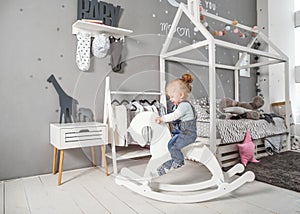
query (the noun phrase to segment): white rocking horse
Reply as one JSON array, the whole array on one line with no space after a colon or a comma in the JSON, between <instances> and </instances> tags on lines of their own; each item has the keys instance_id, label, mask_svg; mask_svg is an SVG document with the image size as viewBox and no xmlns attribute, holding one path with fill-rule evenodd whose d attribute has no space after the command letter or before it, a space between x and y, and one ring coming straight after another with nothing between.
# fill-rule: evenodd
<instances>
[{"instance_id":1,"label":"white rocking horse","mask_svg":"<svg viewBox=\"0 0 300 214\"><path fill-rule=\"evenodd\" d=\"M128 130L136 141L141 143L141 145L145 145L145 140L142 135L144 127L151 127L150 149L151 157L145 171L144 176L139 175L127 168L122 168L120 173L115 179L116 183L124 186L139 194L149 198L161 201L175 203L195 203L210 200L224 195L235 190L247 182L253 181L255 177L254 172L248 171L236 179L231 182L226 182L224 178L229 179L234 175L244 171L244 166L241 164L237 164L224 174L216 158L204 143L194 143L182 149L186 159L202 163L211 172L212 176L209 180L198 183L179 185L153 182L153 175L156 174L156 170L161 164L170 159L170 156L167 147L167 142L171 139L171 135L167 126L155 123L155 118L159 116L153 112L143 112L135 116L132 121ZM189 194L174 194L174 192L189 192ZM206 190L208 191L197 192L199 190Z\"/></svg>"}]
</instances>

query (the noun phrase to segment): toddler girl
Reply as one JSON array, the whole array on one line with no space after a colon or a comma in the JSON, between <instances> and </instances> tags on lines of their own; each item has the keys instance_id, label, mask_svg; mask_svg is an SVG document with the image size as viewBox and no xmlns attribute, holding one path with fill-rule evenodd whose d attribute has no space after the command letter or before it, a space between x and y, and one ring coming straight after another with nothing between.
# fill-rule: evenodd
<instances>
[{"instance_id":1,"label":"toddler girl","mask_svg":"<svg viewBox=\"0 0 300 214\"><path fill-rule=\"evenodd\" d=\"M192 105L186 99L188 98L192 88L190 84L193 80L193 77L189 74L183 74L181 78L176 79L169 83L166 89L166 93L171 101L174 105L175 109L172 113L167 114L161 117L156 118L156 123L169 122L173 122L174 126L173 137L168 143L168 148L171 156L171 160L169 160L162 164L157 170L159 176L166 174L170 169L175 169L179 168L184 165L184 157L181 151L182 148L190 144L195 142L196 138L196 114L194 109Z\"/></svg>"}]
</instances>

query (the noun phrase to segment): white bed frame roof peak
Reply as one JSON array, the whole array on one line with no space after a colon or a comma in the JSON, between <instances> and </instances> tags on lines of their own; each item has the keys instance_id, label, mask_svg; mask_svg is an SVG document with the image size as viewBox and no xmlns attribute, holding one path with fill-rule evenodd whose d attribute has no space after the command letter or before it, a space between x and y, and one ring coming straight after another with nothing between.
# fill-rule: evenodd
<instances>
[{"instance_id":1,"label":"white bed frame roof peak","mask_svg":"<svg viewBox=\"0 0 300 214\"><path fill-rule=\"evenodd\" d=\"M169 32L166 39L160 54L161 57L167 60L174 61L180 61L180 59L184 62L194 64L204 65L208 66L208 63L204 61L197 61L188 59L180 58L176 57L181 54L198 48L202 48L211 45L237 50L243 53L247 53L252 54L270 59L268 62L261 63L257 63L247 66L254 67L258 67L271 64L288 61L288 57L259 30L252 27L247 26L238 23L234 26L241 29L248 31L256 35L250 41L247 46L244 46L225 41L215 38L201 22L200 19L200 15L222 22L229 25L233 25L233 21L210 13L200 8L200 0L188 0L188 4L180 3ZM183 12L195 26L196 29L202 34L205 39L178 49L170 51L168 49L174 36L177 27L181 17ZM274 50L275 53L273 53L268 50L259 50L252 48L252 47L256 40L260 40L260 41L265 43ZM240 60L234 65L216 65L216 67L235 70L236 69L242 69L246 66L241 67L240 64L242 60Z\"/></svg>"}]
</instances>

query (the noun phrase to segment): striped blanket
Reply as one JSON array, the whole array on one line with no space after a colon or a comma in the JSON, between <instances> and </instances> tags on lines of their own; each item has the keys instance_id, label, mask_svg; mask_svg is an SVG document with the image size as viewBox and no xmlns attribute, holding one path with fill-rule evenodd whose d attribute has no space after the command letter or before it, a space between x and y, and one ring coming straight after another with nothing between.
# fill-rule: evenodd
<instances>
[{"instance_id":1,"label":"striped blanket","mask_svg":"<svg viewBox=\"0 0 300 214\"><path fill-rule=\"evenodd\" d=\"M274 120L275 124L270 123L263 119L259 120L242 119L236 120L229 120L217 119L216 125L218 133L217 134L218 138L221 138L223 144L229 143L240 142L244 140L245 134L247 129L250 131L252 139L258 139L281 134L287 133L287 129L284 120L276 117L272 119ZM197 133L199 137L209 137L209 120L197 121Z\"/></svg>"}]
</instances>

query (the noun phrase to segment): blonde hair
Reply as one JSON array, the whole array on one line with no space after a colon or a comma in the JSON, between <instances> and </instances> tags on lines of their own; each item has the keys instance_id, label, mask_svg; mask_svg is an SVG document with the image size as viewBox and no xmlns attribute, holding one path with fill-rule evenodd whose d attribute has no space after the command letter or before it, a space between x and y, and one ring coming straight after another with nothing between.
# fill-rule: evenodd
<instances>
[{"instance_id":1,"label":"blonde hair","mask_svg":"<svg viewBox=\"0 0 300 214\"><path fill-rule=\"evenodd\" d=\"M182 75L181 78L178 78L174 80L169 83L166 89L166 90L168 94L168 91L171 87L176 85L177 87L176 89L184 93L186 99L187 97L188 99L189 94L192 90L192 86L190 85L193 81L193 76L190 74L186 73Z\"/></svg>"}]
</instances>

